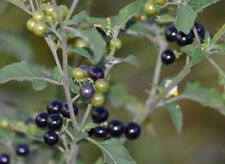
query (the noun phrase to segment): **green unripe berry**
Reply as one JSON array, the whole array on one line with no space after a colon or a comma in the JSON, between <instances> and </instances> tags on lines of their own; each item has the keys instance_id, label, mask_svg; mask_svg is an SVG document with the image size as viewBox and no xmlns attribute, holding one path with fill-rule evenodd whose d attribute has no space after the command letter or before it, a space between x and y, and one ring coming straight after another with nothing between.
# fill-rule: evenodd
<instances>
[{"instance_id":1,"label":"green unripe berry","mask_svg":"<svg viewBox=\"0 0 225 164\"><path fill-rule=\"evenodd\" d=\"M47 5L45 9L46 14L50 16L52 13L53 11L54 13L54 7L51 5Z\"/></svg>"},{"instance_id":2,"label":"green unripe berry","mask_svg":"<svg viewBox=\"0 0 225 164\"><path fill-rule=\"evenodd\" d=\"M150 15L153 15L157 13L157 9L156 5L152 2L147 2L145 6L145 12Z\"/></svg>"},{"instance_id":3,"label":"green unripe berry","mask_svg":"<svg viewBox=\"0 0 225 164\"><path fill-rule=\"evenodd\" d=\"M44 36L47 30L47 25L45 23L41 22L37 23L36 23L34 27L34 33L39 36Z\"/></svg>"},{"instance_id":4,"label":"green unripe berry","mask_svg":"<svg viewBox=\"0 0 225 164\"><path fill-rule=\"evenodd\" d=\"M27 21L26 26L29 31L33 31L34 29L35 24L36 24L34 20L31 18Z\"/></svg>"},{"instance_id":5,"label":"green unripe berry","mask_svg":"<svg viewBox=\"0 0 225 164\"><path fill-rule=\"evenodd\" d=\"M9 121L7 120L0 120L0 127L3 128L8 128L10 125Z\"/></svg>"},{"instance_id":6,"label":"green unripe berry","mask_svg":"<svg viewBox=\"0 0 225 164\"><path fill-rule=\"evenodd\" d=\"M47 23L48 22L50 24L54 23L53 22L53 18L49 15L47 15L45 19Z\"/></svg>"},{"instance_id":7,"label":"green unripe berry","mask_svg":"<svg viewBox=\"0 0 225 164\"><path fill-rule=\"evenodd\" d=\"M85 71L84 73L83 69L79 68L75 68L73 71L73 78L79 80L83 79L85 76Z\"/></svg>"},{"instance_id":8,"label":"green unripe berry","mask_svg":"<svg viewBox=\"0 0 225 164\"><path fill-rule=\"evenodd\" d=\"M110 43L110 48L114 48L117 49L117 50L121 48L122 44L123 43L119 40L121 39L115 39L115 38L111 40Z\"/></svg>"},{"instance_id":9,"label":"green unripe berry","mask_svg":"<svg viewBox=\"0 0 225 164\"><path fill-rule=\"evenodd\" d=\"M166 0L154 0L156 4L157 3L159 5L163 5L168 1Z\"/></svg>"},{"instance_id":10,"label":"green unripe berry","mask_svg":"<svg viewBox=\"0 0 225 164\"><path fill-rule=\"evenodd\" d=\"M99 79L96 81L95 82L94 86L96 90L97 91L101 93L104 93L108 91L109 87L109 82L103 79Z\"/></svg>"},{"instance_id":11,"label":"green unripe berry","mask_svg":"<svg viewBox=\"0 0 225 164\"><path fill-rule=\"evenodd\" d=\"M78 39L76 39L75 43L75 47L88 47L88 43L82 39L80 38Z\"/></svg>"},{"instance_id":12,"label":"green unripe berry","mask_svg":"<svg viewBox=\"0 0 225 164\"><path fill-rule=\"evenodd\" d=\"M54 10L51 14L51 16L54 21L58 21L58 17L56 12Z\"/></svg>"},{"instance_id":13,"label":"green unripe berry","mask_svg":"<svg viewBox=\"0 0 225 164\"><path fill-rule=\"evenodd\" d=\"M59 9L60 14L63 14L61 16L63 17L61 18L66 18L67 15L69 11L69 8L68 7L64 5L60 5L58 9Z\"/></svg>"},{"instance_id":14,"label":"green unripe berry","mask_svg":"<svg viewBox=\"0 0 225 164\"><path fill-rule=\"evenodd\" d=\"M102 106L104 104L105 100L105 98L103 94L98 92L96 92L92 98L91 101L93 106L98 107Z\"/></svg>"},{"instance_id":15,"label":"green unripe berry","mask_svg":"<svg viewBox=\"0 0 225 164\"><path fill-rule=\"evenodd\" d=\"M38 12L35 12L33 16L33 20L36 22L41 22L45 19L45 15L44 12L40 11L36 11Z\"/></svg>"}]
</instances>

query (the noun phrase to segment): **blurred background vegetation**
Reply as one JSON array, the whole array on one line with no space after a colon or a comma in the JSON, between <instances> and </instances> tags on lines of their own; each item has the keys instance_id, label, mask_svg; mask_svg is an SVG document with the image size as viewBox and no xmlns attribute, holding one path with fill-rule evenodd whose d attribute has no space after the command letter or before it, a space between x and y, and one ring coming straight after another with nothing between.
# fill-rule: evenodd
<instances>
[{"instance_id":1,"label":"blurred background vegetation","mask_svg":"<svg viewBox=\"0 0 225 164\"><path fill-rule=\"evenodd\" d=\"M225 164L225 117L213 109L207 108L193 102L184 100L179 102L182 108L184 119L184 124L182 133L178 136L170 119L168 111L164 109L159 109L152 113L151 118L151 122L157 135L154 136L143 128L143 133L139 139L131 142L127 142L126 146L137 161L138 164L204 164ZM29 16L18 8L6 3L2 0L0 2L0 52L1 58L0 63L0 67L22 60L29 60L37 64L52 68L54 65L54 61L48 48L43 38L35 36L26 30L25 24ZM148 40L121 35L120 37L123 43L122 49L115 54L121 58L131 54L137 56L141 66L137 68L127 64L118 65L112 72L112 82L119 82L125 84L130 94L135 95L143 102L147 96L144 90L148 89L153 76L154 67L157 55L157 51L154 46ZM20 121L26 120L29 117L33 117L36 112L45 110L46 103L51 100L57 98L61 98L59 89L54 86L50 85L44 90L38 92L33 90L30 83L11 82L4 85L0 85L0 119L7 118ZM186 81L192 82L200 81L204 87L215 87L222 90L217 84L217 72L206 60L195 67L193 71L179 86L179 91L183 90ZM80 3L79 10L82 10L91 3L90 15L103 17L116 15L121 7L130 2L129 0L95 0L91 4L92 0L85 0ZM198 21L202 23L206 29L214 34L225 21L225 1L221 0L220 2L207 8L198 17ZM81 154L86 164L92 164L96 158L100 155L99 151L88 143L82 143L81 150ZM112 108L108 102L106 105L110 111L110 119L119 119L126 123L132 119L132 116L127 114L126 110ZM162 75L161 79L174 76L184 64L183 59L179 59L172 66L163 66ZM30 158L37 156L37 154L42 154L42 157L34 160L34 163L27 160L29 164L44 162L48 156L48 153L43 154L41 150L32 154ZM225 69L224 56L216 56L215 59L223 69ZM70 57L71 64L75 56ZM175 45L169 47L179 49ZM22 40L19 45L17 39ZM0 149L6 150L0 145Z\"/></svg>"}]
</instances>

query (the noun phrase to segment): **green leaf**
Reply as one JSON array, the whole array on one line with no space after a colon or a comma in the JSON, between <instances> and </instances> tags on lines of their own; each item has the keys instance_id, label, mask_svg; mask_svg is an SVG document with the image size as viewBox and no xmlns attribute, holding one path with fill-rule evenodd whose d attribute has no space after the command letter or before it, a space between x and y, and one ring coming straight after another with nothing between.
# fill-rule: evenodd
<instances>
[{"instance_id":1,"label":"green leaf","mask_svg":"<svg viewBox=\"0 0 225 164\"><path fill-rule=\"evenodd\" d=\"M195 11L199 12L203 11L203 9L209 6L214 3L219 2L219 0L191 0L189 4L191 6L195 9Z\"/></svg>"},{"instance_id":2,"label":"green leaf","mask_svg":"<svg viewBox=\"0 0 225 164\"><path fill-rule=\"evenodd\" d=\"M149 37L147 36L151 35L148 29L146 29L146 27L145 23L141 22L139 22L129 21L127 24L125 32L126 34L131 35L142 38L145 37Z\"/></svg>"},{"instance_id":3,"label":"green leaf","mask_svg":"<svg viewBox=\"0 0 225 164\"><path fill-rule=\"evenodd\" d=\"M175 18L173 16L169 15L158 15L157 18L161 21L174 20Z\"/></svg>"},{"instance_id":4,"label":"green leaf","mask_svg":"<svg viewBox=\"0 0 225 164\"><path fill-rule=\"evenodd\" d=\"M33 52L30 44L24 34L25 33L20 33L6 32L0 31L0 50L8 53L11 55L13 55L18 58L22 60L31 61L32 61L33 56Z\"/></svg>"},{"instance_id":5,"label":"green leaf","mask_svg":"<svg viewBox=\"0 0 225 164\"><path fill-rule=\"evenodd\" d=\"M181 48L181 51L185 52L187 55L191 57L190 66L192 67L198 63L203 59L205 58L203 57L208 57L209 55L210 54L202 50L201 46L200 45L196 45L192 44L193 45L188 45Z\"/></svg>"},{"instance_id":6,"label":"green leaf","mask_svg":"<svg viewBox=\"0 0 225 164\"><path fill-rule=\"evenodd\" d=\"M111 139L101 142L96 141L90 138L87 139L101 149L102 152L104 156L104 162L108 164L136 164L136 163L132 157L130 155L123 145L121 144L119 140L115 139Z\"/></svg>"},{"instance_id":7,"label":"green leaf","mask_svg":"<svg viewBox=\"0 0 225 164\"><path fill-rule=\"evenodd\" d=\"M80 141L80 140L88 138L88 136L89 136L87 132L79 131L76 133L75 139L76 137L76 142Z\"/></svg>"},{"instance_id":8,"label":"green leaf","mask_svg":"<svg viewBox=\"0 0 225 164\"><path fill-rule=\"evenodd\" d=\"M215 46L215 50L219 52L221 54L225 55L225 44L216 44Z\"/></svg>"},{"instance_id":9,"label":"green leaf","mask_svg":"<svg viewBox=\"0 0 225 164\"><path fill-rule=\"evenodd\" d=\"M118 17L118 19L114 27L113 28L114 30L125 29L126 24L128 21L129 20L134 16L140 13L143 8L145 3L146 3L146 0L136 0L136 1L129 4L122 9L120 11Z\"/></svg>"},{"instance_id":10,"label":"green leaf","mask_svg":"<svg viewBox=\"0 0 225 164\"><path fill-rule=\"evenodd\" d=\"M57 66L55 67L54 68L52 71L51 75L53 80L55 80L59 82L63 81L62 80L62 78L59 72L59 70Z\"/></svg>"},{"instance_id":11,"label":"green leaf","mask_svg":"<svg viewBox=\"0 0 225 164\"><path fill-rule=\"evenodd\" d=\"M85 47L74 47L76 48L71 48L68 50L79 54L80 54L80 55L89 59L92 60L93 56L93 55L90 49Z\"/></svg>"},{"instance_id":12,"label":"green leaf","mask_svg":"<svg viewBox=\"0 0 225 164\"><path fill-rule=\"evenodd\" d=\"M11 64L6 66L1 69L0 70L0 83L3 84L9 81L15 80L18 81L26 81L24 80L31 81L42 80L43 76L38 72L34 71L30 65L23 61L19 63L17 63Z\"/></svg>"},{"instance_id":13,"label":"green leaf","mask_svg":"<svg viewBox=\"0 0 225 164\"><path fill-rule=\"evenodd\" d=\"M213 108L217 110L224 115L225 115L225 102L221 93L215 88L205 88L198 82L194 82L196 83L187 83L185 89L183 93L178 96L180 96L186 99L189 99L198 102L203 105L206 106Z\"/></svg>"},{"instance_id":14,"label":"green leaf","mask_svg":"<svg viewBox=\"0 0 225 164\"><path fill-rule=\"evenodd\" d=\"M65 23L68 25L76 25L82 22L86 19L87 16L86 11L81 11L81 12L75 15L69 20Z\"/></svg>"},{"instance_id":15,"label":"green leaf","mask_svg":"<svg viewBox=\"0 0 225 164\"><path fill-rule=\"evenodd\" d=\"M174 103L169 103L171 104L166 104L165 107L169 110L171 118L173 122L173 123L175 126L178 133L179 134L181 133L183 124L183 118L182 111L179 105Z\"/></svg>"},{"instance_id":16,"label":"green leaf","mask_svg":"<svg viewBox=\"0 0 225 164\"><path fill-rule=\"evenodd\" d=\"M136 57L132 55L130 55L125 58L121 59L121 61L131 64L137 67L139 67L139 63Z\"/></svg>"},{"instance_id":17,"label":"green leaf","mask_svg":"<svg viewBox=\"0 0 225 164\"><path fill-rule=\"evenodd\" d=\"M194 24L195 20L197 16L197 13L188 5L180 5L178 8L176 20L176 24L175 24L178 31L182 31L186 34L188 34L192 28Z\"/></svg>"},{"instance_id":18,"label":"green leaf","mask_svg":"<svg viewBox=\"0 0 225 164\"><path fill-rule=\"evenodd\" d=\"M80 88L78 84L75 82L74 81L72 76L73 72L72 74L73 71L72 66L71 68L69 65L68 70L69 76L68 74L69 78L69 86L72 92L76 94L78 94L80 90L78 89Z\"/></svg>"},{"instance_id":19,"label":"green leaf","mask_svg":"<svg viewBox=\"0 0 225 164\"><path fill-rule=\"evenodd\" d=\"M96 127L98 124L91 122L86 124L85 123L84 130L87 132L91 130L91 129Z\"/></svg>"},{"instance_id":20,"label":"green leaf","mask_svg":"<svg viewBox=\"0 0 225 164\"><path fill-rule=\"evenodd\" d=\"M46 84L47 85L45 81L41 80L36 80L32 81L32 86L34 90L40 91L46 88Z\"/></svg>"}]
</instances>

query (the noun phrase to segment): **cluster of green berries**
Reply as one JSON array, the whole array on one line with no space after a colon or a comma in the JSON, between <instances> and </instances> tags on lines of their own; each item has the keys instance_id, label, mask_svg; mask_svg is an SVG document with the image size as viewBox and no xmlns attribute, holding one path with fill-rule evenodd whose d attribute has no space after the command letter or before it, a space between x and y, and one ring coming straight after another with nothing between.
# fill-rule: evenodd
<instances>
[{"instance_id":1,"label":"cluster of green berries","mask_svg":"<svg viewBox=\"0 0 225 164\"><path fill-rule=\"evenodd\" d=\"M92 113L92 119L94 123L97 123L101 125L97 126L89 131L89 135L92 136L96 136L94 137L108 139L112 137L117 138L122 136L124 133L128 140L129 139L133 140L138 138L140 136L141 130L140 126L137 123L133 122L128 123L126 126L119 120L112 120L108 122L107 123L108 116L109 118L109 113L107 109L103 107L98 107L94 109Z\"/></svg>"},{"instance_id":2,"label":"cluster of green berries","mask_svg":"<svg viewBox=\"0 0 225 164\"><path fill-rule=\"evenodd\" d=\"M181 31L176 31L178 30L174 27L176 26L171 26L166 29L165 34L166 40L169 42L175 42L180 46L184 46L190 44L192 44L194 40L195 35L194 34L193 30L192 30L187 34L186 34ZM167 49L167 50L164 51L161 56L162 62L167 65L172 64L175 60L176 59L175 55L172 50ZM195 22L194 25L198 34L200 41L203 42L205 37L205 30L202 24L198 22Z\"/></svg>"},{"instance_id":3,"label":"cluster of green berries","mask_svg":"<svg viewBox=\"0 0 225 164\"><path fill-rule=\"evenodd\" d=\"M16 155L21 156L19 157L24 157L28 155L30 151L28 146L25 144L18 144L17 146L16 144L15 151ZM10 164L10 158L9 154L5 153L1 153L0 156L0 164Z\"/></svg>"},{"instance_id":4,"label":"cluster of green berries","mask_svg":"<svg viewBox=\"0 0 225 164\"><path fill-rule=\"evenodd\" d=\"M55 100L53 101L51 101L47 106L47 112L41 112L36 116L35 121L36 125L41 128L48 128L48 131L44 134L43 138L45 143L49 145L53 145L57 144L59 140L59 136L57 131L62 127L64 122L63 118L65 119L69 119L70 117L69 109L68 104L63 104L62 102ZM74 115L76 116L78 113L78 107L74 104L73 103L73 107Z\"/></svg>"},{"instance_id":5,"label":"cluster of green berries","mask_svg":"<svg viewBox=\"0 0 225 164\"><path fill-rule=\"evenodd\" d=\"M49 27L54 21L56 22L58 21L58 17L57 14L52 5L48 4L50 5L45 6L44 10L41 10L41 9L37 11L33 14L32 18L31 18L27 21L26 26L28 30L34 32L34 34L38 35L39 36L44 36L46 33ZM69 10L67 6L63 5L60 5L58 8L60 16L64 19L67 15Z\"/></svg>"},{"instance_id":6,"label":"cluster of green berries","mask_svg":"<svg viewBox=\"0 0 225 164\"><path fill-rule=\"evenodd\" d=\"M103 105L105 101L104 93L106 93L109 89L110 86L108 81L104 79L105 76L103 70L100 68L96 66L91 67L91 68L86 65L82 65L78 68L75 68L73 71L73 77L75 82L83 82L85 83L80 86L80 97L85 100L90 100L93 106L98 107ZM90 79L89 81L93 81L94 82L89 82L85 80Z\"/></svg>"},{"instance_id":7,"label":"cluster of green berries","mask_svg":"<svg viewBox=\"0 0 225 164\"><path fill-rule=\"evenodd\" d=\"M163 5L168 1L166 0L148 0L148 1L145 5L145 13L149 15L153 15L157 14L159 7Z\"/></svg>"}]
</instances>

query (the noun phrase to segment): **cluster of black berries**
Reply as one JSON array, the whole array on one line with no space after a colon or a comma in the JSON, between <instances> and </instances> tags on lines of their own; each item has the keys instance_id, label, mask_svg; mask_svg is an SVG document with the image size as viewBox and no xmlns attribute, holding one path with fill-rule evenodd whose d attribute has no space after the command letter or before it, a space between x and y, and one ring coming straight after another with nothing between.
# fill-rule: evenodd
<instances>
[{"instance_id":1,"label":"cluster of black berries","mask_svg":"<svg viewBox=\"0 0 225 164\"><path fill-rule=\"evenodd\" d=\"M43 128L47 127L50 130L45 133L43 138L44 138L45 143L49 145L54 145L58 143L59 139L59 137L57 133L55 132L58 130L62 127L63 123L63 120L61 116L62 116L65 118L70 118L70 116L68 104L64 104L59 101L51 101L47 106L47 112L42 112L37 115L35 119L35 122L38 127ZM75 116L78 114L78 107L74 104L73 103L73 108Z\"/></svg>"},{"instance_id":2,"label":"cluster of black berries","mask_svg":"<svg viewBox=\"0 0 225 164\"><path fill-rule=\"evenodd\" d=\"M180 46L184 46L190 44L192 44L194 40L194 33L192 29L188 34L186 34L181 31L176 31L178 30L174 27L176 26L171 26L167 28L165 32L165 36L168 42L175 42ZM175 55L172 50L167 49L167 50L164 51L161 56L162 62L167 65L172 64L175 60L176 59ZM195 22L194 25L198 34L200 41L203 42L205 35L205 30L202 24Z\"/></svg>"},{"instance_id":3,"label":"cluster of black berries","mask_svg":"<svg viewBox=\"0 0 225 164\"><path fill-rule=\"evenodd\" d=\"M30 151L28 146L25 144L19 144L15 147L15 151L17 155L23 157L28 155ZM0 155L0 164L9 164L10 162L10 157L7 153L3 153L1 154Z\"/></svg>"},{"instance_id":4,"label":"cluster of black berries","mask_svg":"<svg viewBox=\"0 0 225 164\"><path fill-rule=\"evenodd\" d=\"M109 114L107 110L103 107L96 107L92 113L92 116L93 122L101 124L90 130L89 134L90 136L94 135L95 137L108 139L109 138L113 137L118 138L116 137L121 137L123 133L124 133L127 138L132 140L133 139L137 139L139 136L141 132L141 128L140 127L137 123L132 122L128 123L125 127L123 124L120 120L111 120L111 121L107 123L106 121L108 118Z\"/></svg>"},{"instance_id":5,"label":"cluster of black berries","mask_svg":"<svg viewBox=\"0 0 225 164\"><path fill-rule=\"evenodd\" d=\"M105 77L103 70L100 68L96 66L91 67L91 68L86 65L81 65L79 68L75 68L73 71L73 75L74 81L80 84L80 97L85 100L91 100L92 105L96 107L102 106L104 103L105 102L105 98L103 94L107 92L109 88L109 82L103 78ZM89 82L88 80L89 78Z\"/></svg>"}]
</instances>

